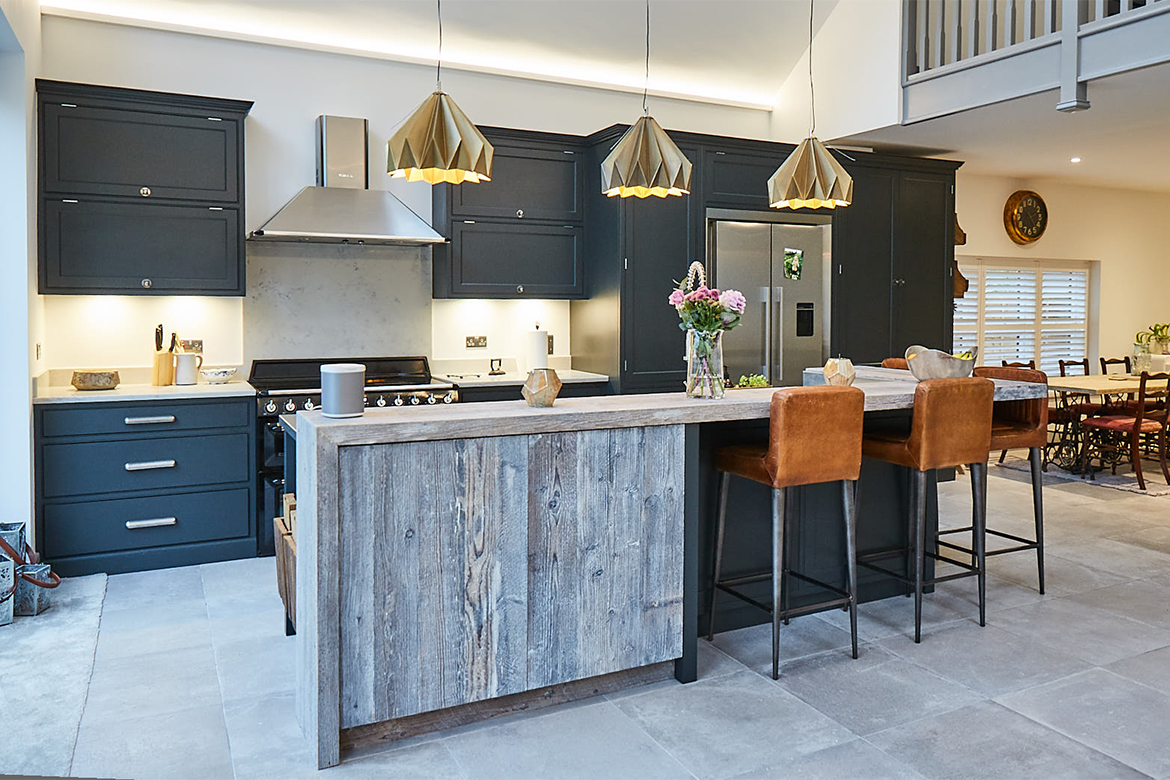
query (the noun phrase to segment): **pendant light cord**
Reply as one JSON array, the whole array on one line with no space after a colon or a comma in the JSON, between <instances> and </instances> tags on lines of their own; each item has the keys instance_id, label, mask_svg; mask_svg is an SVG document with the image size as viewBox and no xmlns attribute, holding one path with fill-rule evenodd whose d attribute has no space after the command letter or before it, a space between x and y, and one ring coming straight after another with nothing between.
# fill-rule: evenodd
<instances>
[{"instance_id":1,"label":"pendant light cord","mask_svg":"<svg viewBox=\"0 0 1170 780\"><path fill-rule=\"evenodd\" d=\"M644 115L648 115L648 82L650 51L650 5L649 0L646 0L646 46L644 85L643 106Z\"/></svg>"},{"instance_id":2,"label":"pendant light cord","mask_svg":"<svg viewBox=\"0 0 1170 780\"><path fill-rule=\"evenodd\" d=\"M438 55L436 61L436 92L442 92L441 81L442 34L441 0L436 0L438 25Z\"/></svg>"},{"instance_id":3,"label":"pendant light cord","mask_svg":"<svg viewBox=\"0 0 1170 780\"><path fill-rule=\"evenodd\" d=\"M813 51L814 29L814 6L815 0L810 0L809 23L809 36L810 42L808 54L808 61L810 92L810 128L809 137L815 137L815 91L813 77Z\"/></svg>"}]
</instances>

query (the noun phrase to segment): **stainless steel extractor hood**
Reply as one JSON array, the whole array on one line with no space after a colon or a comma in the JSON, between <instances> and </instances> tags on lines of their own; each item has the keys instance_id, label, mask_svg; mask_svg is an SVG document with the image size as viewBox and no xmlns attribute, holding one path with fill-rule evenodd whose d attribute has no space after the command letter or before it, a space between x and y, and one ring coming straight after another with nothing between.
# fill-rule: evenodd
<instances>
[{"instance_id":1,"label":"stainless steel extractor hood","mask_svg":"<svg viewBox=\"0 0 1170 780\"><path fill-rule=\"evenodd\" d=\"M249 240L342 244L405 245L412 246L441 243L446 240L398 198L386 191L368 189L368 122L364 119L321 115L317 120L317 186L306 186L270 219L249 235Z\"/></svg>"}]
</instances>

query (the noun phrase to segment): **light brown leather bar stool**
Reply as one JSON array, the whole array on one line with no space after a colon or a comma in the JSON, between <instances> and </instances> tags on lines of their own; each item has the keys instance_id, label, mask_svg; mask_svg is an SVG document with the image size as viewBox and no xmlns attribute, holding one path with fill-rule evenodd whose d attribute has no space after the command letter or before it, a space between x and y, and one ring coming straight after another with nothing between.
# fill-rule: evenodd
<instances>
[{"instance_id":1,"label":"light brown leather bar stool","mask_svg":"<svg viewBox=\"0 0 1170 780\"><path fill-rule=\"evenodd\" d=\"M994 402L992 414L991 451L1028 448L1030 465L1035 527L1035 540L987 528L984 533L1017 542L1017 545L985 552L989 556L1036 549L1038 572L1038 592L1044 595L1043 492L1043 453L1047 443L1048 408L1047 391L1043 397L1034 399ZM996 379L1043 384L1047 388L1047 376L1044 372L1023 368L976 367L974 371L975 376ZM973 554L973 548L967 548L936 538L939 545L968 554ZM942 530L938 536L973 531L972 527Z\"/></svg>"},{"instance_id":2,"label":"light brown leather bar stool","mask_svg":"<svg viewBox=\"0 0 1170 780\"><path fill-rule=\"evenodd\" d=\"M881 367L885 368L907 370L909 369L907 358L889 357L882 360L881 363Z\"/></svg>"},{"instance_id":3,"label":"light brown leather bar stool","mask_svg":"<svg viewBox=\"0 0 1170 780\"><path fill-rule=\"evenodd\" d=\"M909 536L912 564L909 578L871 562L903 551L882 551L860 557L859 563L869 568L910 583L915 601L915 642L921 642L922 586L977 575L981 626L985 625L985 538L987 461L991 445L991 428L994 385L990 379L973 377L921 381L916 388L911 428L909 434L883 431L866 432L863 441L863 455L913 469L909 525ZM929 472L962 465L970 466L974 508L973 517L974 560L972 564L946 559L926 550L925 537L927 478ZM928 555L954 564L965 570L955 574L924 580L925 559Z\"/></svg>"},{"instance_id":4,"label":"light brown leather bar stool","mask_svg":"<svg viewBox=\"0 0 1170 780\"><path fill-rule=\"evenodd\" d=\"M782 620L835 607L847 607L850 613L853 658L858 656L856 604L856 482L860 473L864 406L864 394L859 388L819 386L786 388L776 391L771 399L769 441L767 445L737 445L720 448L715 453L715 467L721 474L718 493L718 509L713 580L709 605L709 640L714 632L716 595L719 589L771 613L773 633L772 652L772 677L779 679L779 634ZM787 488L841 480L844 509L846 588L842 590L788 569L785 540L788 521L785 504ZM772 487L772 566L770 572L725 580L720 579L730 477L734 474ZM834 593L838 598L790 609L786 609L787 581L791 576ZM772 579L772 602L770 606L738 592L735 587L768 579Z\"/></svg>"}]
</instances>

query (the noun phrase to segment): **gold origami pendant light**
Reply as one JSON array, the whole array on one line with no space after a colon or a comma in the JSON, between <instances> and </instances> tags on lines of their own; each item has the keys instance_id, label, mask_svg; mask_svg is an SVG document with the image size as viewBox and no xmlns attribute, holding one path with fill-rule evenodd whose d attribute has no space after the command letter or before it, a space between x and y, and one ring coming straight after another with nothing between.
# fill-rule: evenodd
<instances>
[{"instance_id":1,"label":"gold origami pendant light","mask_svg":"<svg viewBox=\"0 0 1170 780\"><path fill-rule=\"evenodd\" d=\"M439 24L439 56L436 67L437 89L413 112L389 141L387 147L387 170L391 177L436 184L442 182L457 184L490 181L494 148L448 94L441 90L442 25L441 20L441 0L436 0Z\"/></svg>"},{"instance_id":2,"label":"gold origami pendant light","mask_svg":"<svg viewBox=\"0 0 1170 780\"><path fill-rule=\"evenodd\" d=\"M648 112L649 24L649 0L646 4L646 84L644 88L643 105L644 115L628 129L601 164L602 193L608 196L645 198L652 195L658 197L689 195L692 170L692 164Z\"/></svg>"},{"instance_id":3,"label":"gold origami pendant light","mask_svg":"<svg viewBox=\"0 0 1170 780\"><path fill-rule=\"evenodd\" d=\"M809 27L809 68L811 124L809 135L784 162L768 181L770 207L775 208L833 208L850 205L852 199L853 179L844 168L815 136L815 96L812 72L813 40L813 6L814 0L810 0Z\"/></svg>"}]
</instances>

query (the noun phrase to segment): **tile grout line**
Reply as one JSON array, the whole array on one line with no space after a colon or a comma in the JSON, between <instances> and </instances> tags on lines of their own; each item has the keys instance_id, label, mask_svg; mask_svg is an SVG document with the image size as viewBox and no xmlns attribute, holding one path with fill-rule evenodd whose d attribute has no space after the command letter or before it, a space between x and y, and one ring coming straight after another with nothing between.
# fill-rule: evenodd
<instances>
[{"instance_id":1,"label":"tile grout line","mask_svg":"<svg viewBox=\"0 0 1170 780\"><path fill-rule=\"evenodd\" d=\"M89 676L86 684L85 697L81 709L81 714L73 734L73 744L66 773L68 776L72 776L73 765L75 758L77 743L79 739L81 725L84 720L86 710L89 703L89 695L94 669L96 665L96 653L100 635L102 619L104 615L106 596L108 587L109 575L104 575L101 604L99 609L97 630L94 635L93 657L90 664Z\"/></svg>"},{"instance_id":2,"label":"tile grout line","mask_svg":"<svg viewBox=\"0 0 1170 780\"><path fill-rule=\"evenodd\" d=\"M695 780L698 780L698 776L693 772L670 750L666 746L661 744L658 740L638 723L627 713L613 702L605 698L605 703L609 706L618 711L623 718L638 731L645 735L653 744L657 746L668 756L688 775ZM687 685L694 684L689 682Z\"/></svg>"},{"instance_id":3,"label":"tile grout line","mask_svg":"<svg viewBox=\"0 0 1170 780\"><path fill-rule=\"evenodd\" d=\"M215 639L215 633L212 629L210 615L207 606L206 584L204 576L204 564L198 565L201 592L205 616L208 622L208 640L211 646L213 665L215 674L216 686L220 700L220 713L224 723L224 732L227 743L229 763L231 767L234 780L238 780L234 754L232 746L232 735L228 726L228 722L219 665L219 657Z\"/></svg>"}]
</instances>

